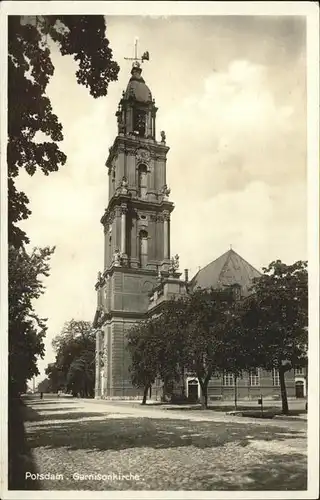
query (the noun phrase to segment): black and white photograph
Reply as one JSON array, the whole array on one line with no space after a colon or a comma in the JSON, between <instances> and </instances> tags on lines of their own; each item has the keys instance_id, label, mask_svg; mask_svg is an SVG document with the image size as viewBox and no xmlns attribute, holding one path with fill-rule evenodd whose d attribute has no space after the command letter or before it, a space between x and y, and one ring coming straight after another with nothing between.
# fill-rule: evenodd
<instances>
[{"instance_id":1,"label":"black and white photograph","mask_svg":"<svg viewBox=\"0 0 320 500\"><path fill-rule=\"evenodd\" d=\"M1 7L1 51L3 66L1 81L1 407L2 459L1 498L151 498L318 498L319 488L319 116L319 7L313 2L3 2Z\"/></svg>"}]
</instances>

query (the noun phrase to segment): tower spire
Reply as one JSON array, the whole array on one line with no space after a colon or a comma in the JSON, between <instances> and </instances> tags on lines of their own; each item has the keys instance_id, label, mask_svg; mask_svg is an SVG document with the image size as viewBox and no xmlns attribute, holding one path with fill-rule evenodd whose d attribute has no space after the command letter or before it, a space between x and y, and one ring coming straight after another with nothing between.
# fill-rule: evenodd
<instances>
[{"instance_id":1,"label":"tower spire","mask_svg":"<svg viewBox=\"0 0 320 500\"><path fill-rule=\"evenodd\" d=\"M133 67L140 67L140 62L142 63L145 61L149 61L149 53L150 52L146 51L142 54L141 58L138 57L138 37L135 37L134 42L134 57L124 57L125 60L129 60L133 61Z\"/></svg>"},{"instance_id":2,"label":"tower spire","mask_svg":"<svg viewBox=\"0 0 320 500\"><path fill-rule=\"evenodd\" d=\"M135 40L135 58L137 61L137 55L138 51L137 53L138 47L138 37L136 37Z\"/></svg>"}]
</instances>

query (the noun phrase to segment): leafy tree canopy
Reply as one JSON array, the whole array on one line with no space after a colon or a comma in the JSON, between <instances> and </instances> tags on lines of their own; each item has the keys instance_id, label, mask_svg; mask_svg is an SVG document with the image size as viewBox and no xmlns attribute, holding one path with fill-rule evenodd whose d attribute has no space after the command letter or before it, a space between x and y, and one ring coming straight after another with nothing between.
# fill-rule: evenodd
<instances>
[{"instance_id":1,"label":"leafy tree canopy","mask_svg":"<svg viewBox=\"0 0 320 500\"><path fill-rule=\"evenodd\" d=\"M140 323L133 328L129 335L128 347L131 355L132 365L132 379L134 384L145 388L154 382L154 379L158 376L165 382L180 380L186 370L197 375L203 392L204 404L206 404L208 383L214 371L220 368L221 352L221 346L224 342L220 333L221 323L225 320L228 308L234 299L230 291L224 292L213 290L198 290L190 295L166 302L159 316Z\"/></svg>"},{"instance_id":2,"label":"leafy tree canopy","mask_svg":"<svg viewBox=\"0 0 320 500\"><path fill-rule=\"evenodd\" d=\"M254 292L250 298L242 304L242 309L238 318L241 323L241 328L246 346L250 345L252 365L262 367L268 370L275 369L279 370L279 374L283 413L288 413L288 405L285 381L285 372L295 367L307 364L308 334L308 282L307 261L298 261L291 265L287 265L278 260L270 263L268 267L263 269L264 273L254 284Z\"/></svg>"},{"instance_id":3,"label":"leafy tree canopy","mask_svg":"<svg viewBox=\"0 0 320 500\"><path fill-rule=\"evenodd\" d=\"M308 322L308 281L307 262L299 261L291 265L287 265L278 260L271 263L268 267L263 269L264 273L254 284L255 293L251 297L247 305L244 320L255 346L255 354L258 362L262 363L267 369L283 367L288 370L305 362L307 354L308 334L307 330Z\"/></svg>"},{"instance_id":4,"label":"leafy tree canopy","mask_svg":"<svg viewBox=\"0 0 320 500\"><path fill-rule=\"evenodd\" d=\"M120 68L112 58L112 52L105 34L107 25L103 16L54 16L9 16L8 21L8 145L7 152L8 174L8 188L9 242L17 247L29 241L27 235L16 225L20 221L29 217L30 211L28 207L29 200L25 193L17 191L14 180L22 167L32 176L38 169L47 175L66 163L66 157L57 144L63 139L62 126L54 112L46 91L50 79L54 73L54 66L52 62L50 48L54 44L59 47L61 55L72 55L79 66L76 74L77 82L88 88L91 95L95 98L107 95L109 83L116 80Z\"/></svg>"},{"instance_id":5,"label":"leafy tree canopy","mask_svg":"<svg viewBox=\"0 0 320 500\"><path fill-rule=\"evenodd\" d=\"M51 381L47 378L43 379L38 385L37 390L39 392L47 393L51 391L50 382Z\"/></svg>"},{"instance_id":6,"label":"leafy tree canopy","mask_svg":"<svg viewBox=\"0 0 320 500\"><path fill-rule=\"evenodd\" d=\"M49 382L50 391L55 393L64 388L65 386L65 378L64 374L61 369L57 366L56 367L56 363L50 363L45 370L45 374L47 375Z\"/></svg>"},{"instance_id":7,"label":"leafy tree canopy","mask_svg":"<svg viewBox=\"0 0 320 500\"><path fill-rule=\"evenodd\" d=\"M43 285L39 283L38 278L41 274L49 275L48 259L52 250L46 249L33 250L29 256L25 250L21 250L29 240L26 234L19 226L19 222L28 218L31 212L28 207L29 201L26 193L17 190L15 180L23 168L31 177L38 170L47 175L51 172L56 171L66 162L66 157L57 144L63 140L62 126L54 112L47 91L47 86L54 73L54 67L51 57L51 50L54 45L60 50L61 55L72 55L78 66L76 77L78 83L88 88L91 95L96 98L107 94L109 83L116 80L119 70L117 63L112 59L112 53L108 40L105 36L106 24L104 16L58 16L8 16L8 140L7 153L8 175L8 237L10 249L9 254L9 359L10 384L14 384L14 392L23 385L28 378L37 373L36 362L37 356L43 356L43 339L46 329L45 322L36 315L31 305L44 291Z\"/></svg>"},{"instance_id":8,"label":"leafy tree canopy","mask_svg":"<svg viewBox=\"0 0 320 500\"><path fill-rule=\"evenodd\" d=\"M169 379L178 381L182 377L185 370L196 375L201 387L203 407L207 405L207 390L210 379L214 373L231 372L237 377L245 370L249 370L259 367L269 370L275 368L279 370L281 392L284 412L288 411L284 375L288 369L307 364L308 287L307 262L299 261L289 266L278 260L263 269L264 274L253 283L252 294L248 297L236 301L232 290L206 290L198 289L186 296L166 302L159 316L137 325L131 334L129 343L132 359L132 371L134 384L146 387L147 383L151 385L157 375L163 380Z\"/></svg>"},{"instance_id":9,"label":"leafy tree canopy","mask_svg":"<svg viewBox=\"0 0 320 500\"><path fill-rule=\"evenodd\" d=\"M158 374L159 368L159 361L160 355L159 350L161 349L160 338L157 321L148 320L140 322L130 329L127 336L127 348L130 354L131 360L130 370L132 382L134 386L144 389L144 394L143 403L145 403L148 388L153 384Z\"/></svg>"},{"instance_id":10,"label":"leafy tree canopy","mask_svg":"<svg viewBox=\"0 0 320 500\"><path fill-rule=\"evenodd\" d=\"M57 390L63 387L67 390L75 395L79 394L83 397L92 397L94 394L95 370L95 333L90 322L71 320L65 324L61 333L52 342L56 355L56 359L55 363L48 365L46 372L51 380L52 386Z\"/></svg>"},{"instance_id":11,"label":"leafy tree canopy","mask_svg":"<svg viewBox=\"0 0 320 500\"><path fill-rule=\"evenodd\" d=\"M9 285L8 289L9 301L9 384L14 393L23 392L26 382L34 375L38 375L37 358L44 356L44 345L43 341L47 328L45 318L40 318L34 308L34 301L43 294L45 289L42 278L49 276L49 261L54 249L48 247L41 249L35 249L29 255L24 248L16 249L10 246L9 251Z\"/></svg>"}]
</instances>

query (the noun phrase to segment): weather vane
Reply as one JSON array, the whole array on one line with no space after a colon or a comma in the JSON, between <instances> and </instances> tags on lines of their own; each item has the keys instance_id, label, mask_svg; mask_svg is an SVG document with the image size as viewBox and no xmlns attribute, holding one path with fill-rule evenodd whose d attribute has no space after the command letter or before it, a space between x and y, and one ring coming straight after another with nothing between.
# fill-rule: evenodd
<instances>
[{"instance_id":1,"label":"weather vane","mask_svg":"<svg viewBox=\"0 0 320 500\"><path fill-rule=\"evenodd\" d=\"M123 58L126 60L131 60L137 62L141 61L142 64L145 61L149 61L149 53L150 52L146 51L142 54L141 58L138 58L138 37L136 37L134 41L134 45L135 55L133 58L125 57Z\"/></svg>"}]
</instances>

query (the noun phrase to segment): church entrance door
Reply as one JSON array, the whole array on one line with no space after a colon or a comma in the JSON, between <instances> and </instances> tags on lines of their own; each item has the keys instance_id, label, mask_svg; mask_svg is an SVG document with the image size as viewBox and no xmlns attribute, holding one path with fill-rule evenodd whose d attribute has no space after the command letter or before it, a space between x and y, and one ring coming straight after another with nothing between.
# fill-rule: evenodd
<instances>
[{"instance_id":1,"label":"church entrance door","mask_svg":"<svg viewBox=\"0 0 320 500\"><path fill-rule=\"evenodd\" d=\"M296 398L303 398L304 396L304 385L302 381L297 381L295 385Z\"/></svg>"},{"instance_id":2,"label":"church entrance door","mask_svg":"<svg viewBox=\"0 0 320 500\"><path fill-rule=\"evenodd\" d=\"M196 403L198 400L198 381L197 379L193 379L188 381L188 399L190 403Z\"/></svg>"}]
</instances>

